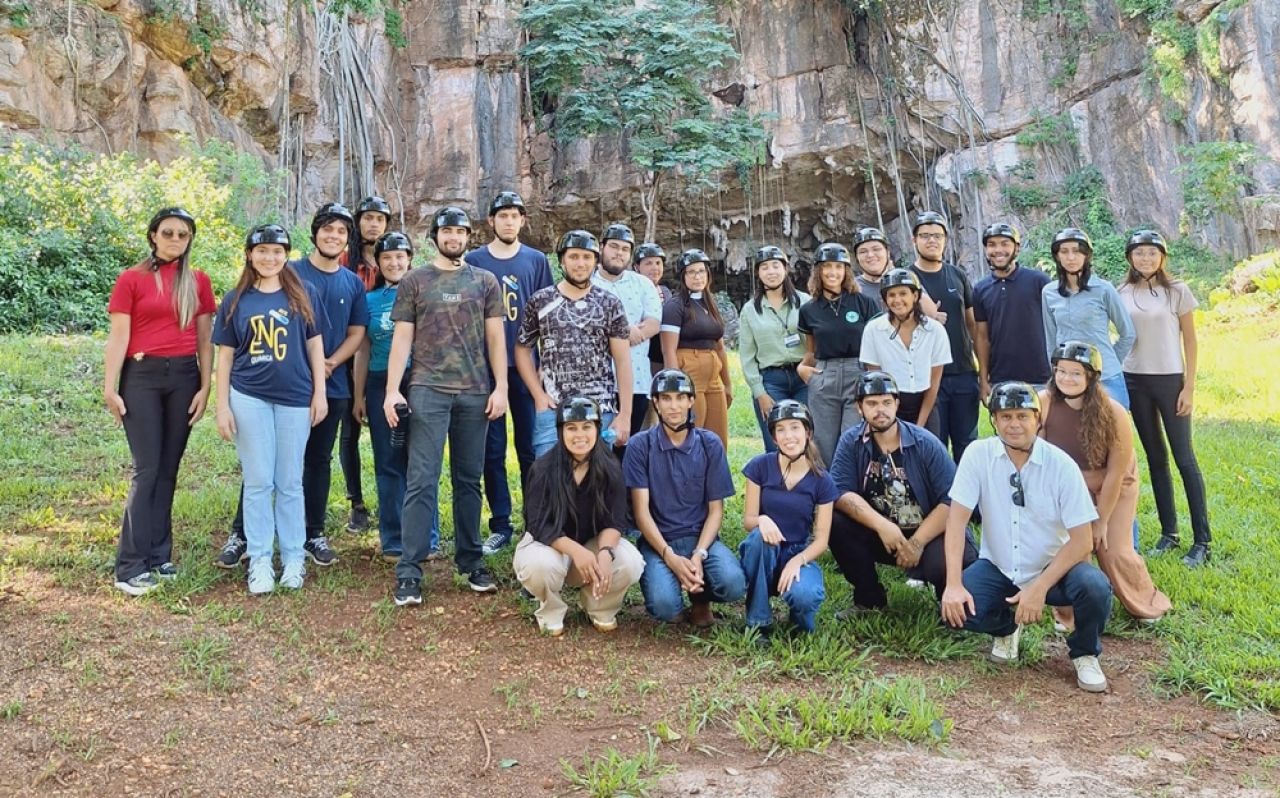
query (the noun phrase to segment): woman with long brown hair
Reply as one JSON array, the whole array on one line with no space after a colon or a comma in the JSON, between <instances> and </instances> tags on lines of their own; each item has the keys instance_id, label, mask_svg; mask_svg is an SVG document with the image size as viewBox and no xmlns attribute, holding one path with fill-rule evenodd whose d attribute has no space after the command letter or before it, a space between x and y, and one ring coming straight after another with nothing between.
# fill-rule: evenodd
<instances>
[{"instance_id":1,"label":"woman with long brown hair","mask_svg":"<svg viewBox=\"0 0 1280 798\"><path fill-rule=\"evenodd\" d=\"M115 567L116 587L131 596L142 595L178 574L172 560L172 507L178 470L192 427L205 413L212 370L211 320L216 307L209 277L188 264L197 224L191 214L180 206L158 210L147 226L151 255L119 275L109 301L110 328L105 351L104 403L118 424L123 424L131 451L134 473L122 524Z\"/></svg>"},{"instance_id":2,"label":"woman with long brown hair","mask_svg":"<svg viewBox=\"0 0 1280 798\"><path fill-rule=\"evenodd\" d=\"M665 368L681 370L692 379L696 390L694 411L696 424L716 434L727 449L729 438L728 408L732 402L731 383L724 343L724 327L712 289L709 258L701 249L685 250L677 261L676 272L678 285L672 298L664 304L660 334Z\"/></svg>"},{"instance_id":3,"label":"woman with long brown hair","mask_svg":"<svg viewBox=\"0 0 1280 798\"><path fill-rule=\"evenodd\" d=\"M1159 619L1171 606L1169 599L1155 587L1141 556L1135 551L1131 532L1139 496L1136 462L1128 416L1121 404L1110 397L1100 381L1104 361L1096 346L1074 339L1056 346L1051 358L1053 370L1050 384L1041 394L1041 437L1065 451L1081 469L1100 518L1093 522L1094 552L1100 568L1110 580L1115 595L1132 616L1148 623ZM1059 608L1054 611L1060 623L1071 627L1070 611Z\"/></svg>"}]
</instances>

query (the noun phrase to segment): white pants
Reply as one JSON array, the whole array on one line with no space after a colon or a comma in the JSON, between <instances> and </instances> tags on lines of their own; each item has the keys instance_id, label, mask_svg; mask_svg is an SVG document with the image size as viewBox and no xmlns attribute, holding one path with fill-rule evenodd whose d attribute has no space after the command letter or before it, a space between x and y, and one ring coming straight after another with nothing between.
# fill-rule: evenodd
<instances>
[{"instance_id":1,"label":"white pants","mask_svg":"<svg viewBox=\"0 0 1280 798\"><path fill-rule=\"evenodd\" d=\"M569 556L533 539L530 534L525 533L517 546L513 560L513 566L517 579L540 603L535 615L541 629L562 627L567 607L561 595L564 586L579 587L583 584ZM596 599L589 590L582 590L581 601L584 609L594 623L612 625L621 606L626 590L638 581L644 569L643 558L633 544L623 537L616 546L609 592ZM598 552L599 536L587 541L584 546L593 553Z\"/></svg>"}]
</instances>

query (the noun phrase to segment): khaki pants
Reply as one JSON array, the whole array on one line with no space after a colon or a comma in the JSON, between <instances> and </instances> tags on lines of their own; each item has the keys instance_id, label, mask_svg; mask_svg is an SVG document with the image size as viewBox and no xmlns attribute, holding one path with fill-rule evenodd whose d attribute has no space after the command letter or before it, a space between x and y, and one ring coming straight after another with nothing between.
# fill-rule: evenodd
<instances>
[{"instance_id":1,"label":"khaki pants","mask_svg":"<svg viewBox=\"0 0 1280 798\"><path fill-rule=\"evenodd\" d=\"M573 567L571 557L535 540L526 532L517 546L513 560L513 567L518 580L540 603L535 614L540 630L562 627L567 607L560 593L564 587L582 587L582 581ZM621 606L626 590L638 581L644 569L644 560L633 544L623 537L616 547L609 593L597 599L593 597L590 590L582 590L581 603L591 620L599 624L612 624ZM599 539L598 535L584 544L587 549L594 553L598 551Z\"/></svg>"},{"instance_id":2,"label":"khaki pants","mask_svg":"<svg viewBox=\"0 0 1280 798\"><path fill-rule=\"evenodd\" d=\"M683 348L677 350L678 365L693 381L696 392L694 408L696 425L717 434L727 451L729 442L728 409L725 397L724 386L720 376L722 364L717 350L703 350Z\"/></svg>"}]
</instances>

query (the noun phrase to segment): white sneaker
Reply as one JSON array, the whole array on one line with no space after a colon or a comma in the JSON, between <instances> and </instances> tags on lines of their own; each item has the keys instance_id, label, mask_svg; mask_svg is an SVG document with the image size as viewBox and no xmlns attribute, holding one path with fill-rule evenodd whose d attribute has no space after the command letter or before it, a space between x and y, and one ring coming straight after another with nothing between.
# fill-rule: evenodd
<instances>
[{"instance_id":1,"label":"white sneaker","mask_svg":"<svg viewBox=\"0 0 1280 798\"><path fill-rule=\"evenodd\" d=\"M1016 663L1018 656L1020 635L1022 628L1020 624L1011 635L994 638L992 648L989 656L990 660L999 664L1007 664Z\"/></svg>"},{"instance_id":2,"label":"white sneaker","mask_svg":"<svg viewBox=\"0 0 1280 798\"><path fill-rule=\"evenodd\" d=\"M303 587L305 572L304 559L284 565L282 575L280 581L280 585L285 588L294 590L298 590Z\"/></svg>"},{"instance_id":3,"label":"white sneaker","mask_svg":"<svg viewBox=\"0 0 1280 798\"><path fill-rule=\"evenodd\" d=\"M908 588L915 589L925 589L930 586L924 581L912 578L905 579L905 584Z\"/></svg>"},{"instance_id":4,"label":"white sneaker","mask_svg":"<svg viewBox=\"0 0 1280 798\"><path fill-rule=\"evenodd\" d=\"M1072 661L1077 673L1077 685L1083 690L1096 693L1105 692L1107 688L1107 681L1096 656L1087 655L1075 658Z\"/></svg>"},{"instance_id":5,"label":"white sneaker","mask_svg":"<svg viewBox=\"0 0 1280 798\"><path fill-rule=\"evenodd\" d=\"M251 561L248 571L248 589L250 594L259 595L273 592L275 585L275 575L271 558L258 558Z\"/></svg>"}]
</instances>

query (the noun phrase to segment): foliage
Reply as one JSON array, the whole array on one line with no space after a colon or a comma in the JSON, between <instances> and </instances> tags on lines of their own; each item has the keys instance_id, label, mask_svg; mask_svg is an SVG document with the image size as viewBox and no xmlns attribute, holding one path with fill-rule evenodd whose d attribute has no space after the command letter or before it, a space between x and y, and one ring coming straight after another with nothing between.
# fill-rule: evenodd
<instances>
[{"instance_id":1,"label":"foliage","mask_svg":"<svg viewBox=\"0 0 1280 798\"><path fill-rule=\"evenodd\" d=\"M14 138L0 146L0 331L64 331L98 329L106 324L105 301L119 271L147 256L146 225L156 208L177 203L191 210L199 228L193 244L193 263L208 272L218 289L229 288L238 274L245 228L275 219L281 182L259 160L216 140L202 147L189 146L187 155L164 165L125 153L112 156L94 155L75 148L56 148Z\"/></svg>"},{"instance_id":2,"label":"foliage","mask_svg":"<svg viewBox=\"0 0 1280 798\"><path fill-rule=\"evenodd\" d=\"M394 47L403 48L408 44L403 15L399 8L400 0L329 0L325 10L330 14L340 17L344 14L367 18L382 17L385 34Z\"/></svg>"},{"instance_id":3,"label":"foliage","mask_svg":"<svg viewBox=\"0 0 1280 798\"><path fill-rule=\"evenodd\" d=\"M1078 142L1073 121L1068 111L1058 114L1047 114L1036 108L1032 113L1032 120L1015 135L1015 142L1023 147L1066 145L1075 146Z\"/></svg>"},{"instance_id":4,"label":"foliage","mask_svg":"<svg viewBox=\"0 0 1280 798\"><path fill-rule=\"evenodd\" d=\"M1068 32L1078 35L1086 29L1089 22L1084 0L1023 0L1023 15L1033 21L1041 19L1052 14L1060 15L1067 28Z\"/></svg>"},{"instance_id":5,"label":"foliage","mask_svg":"<svg viewBox=\"0 0 1280 798\"><path fill-rule=\"evenodd\" d=\"M24 29L30 27L32 11L30 3L23 0L0 0L0 21L7 22L13 29Z\"/></svg>"},{"instance_id":6,"label":"foliage","mask_svg":"<svg viewBox=\"0 0 1280 798\"><path fill-rule=\"evenodd\" d=\"M712 7L698 0L681 0L639 5L621 0L538 0L525 7L520 20L531 40L520 53L529 70L531 91L539 101L555 109L554 127L561 141L609 133L625 133L632 161L650 173L677 173L692 184L710 185L721 170L739 163L757 163L766 137L759 116L740 109L716 114L706 87L712 76L736 58L730 29L716 21Z\"/></svg>"},{"instance_id":7,"label":"foliage","mask_svg":"<svg viewBox=\"0 0 1280 798\"><path fill-rule=\"evenodd\" d=\"M1190 96L1189 67L1197 62L1213 80L1223 81L1227 78L1221 70L1220 38L1230 13L1244 5L1246 0L1230 0L1219 4L1198 24L1193 25L1178 15L1175 0L1120 0L1120 9L1127 17L1145 20L1150 27L1150 68L1163 96L1171 102L1166 111L1175 122L1183 119Z\"/></svg>"},{"instance_id":8,"label":"foliage","mask_svg":"<svg viewBox=\"0 0 1280 798\"><path fill-rule=\"evenodd\" d=\"M147 20L150 24L183 26L187 31L188 39L206 55L210 54L215 43L227 35L226 23L208 2L196 2L195 15L190 17L185 5L177 0L154 0L152 13Z\"/></svg>"},{"instance_id":9,"label":"foliage","mask_svg":"<svg viewBox=\"0 0 1280 798\"><path fill-rule=\"evenodd\" d=\"M1229 211L1235 207L1242 190L1252 187L1256 183L1248 171L1261 160L1256 145L1249 142L1223 141L1209 141L1181 147L1179 153L1186 161L1178 168L1182 175L1182 188L1186 212L1192 220L1204 221L1214 214Z\"/></svg>"},{"instance_id":10,"label":"foliage","mask_svg":"<svg viewBox=\"0 0 1280 798\"><path fill-rule=\"evenodd\" d=\"M576 789L585 791L593 798L613 798L617 796L633 796L637 798L648 796L661 776L674 770L672 766L662 765L657 753L658 739L651 736L648 740L645 750L629 757L610 747L599 758L584 754L581 771L569 760L561 760L562 771L565 777Z\"/></svg>"}]
</instances>

